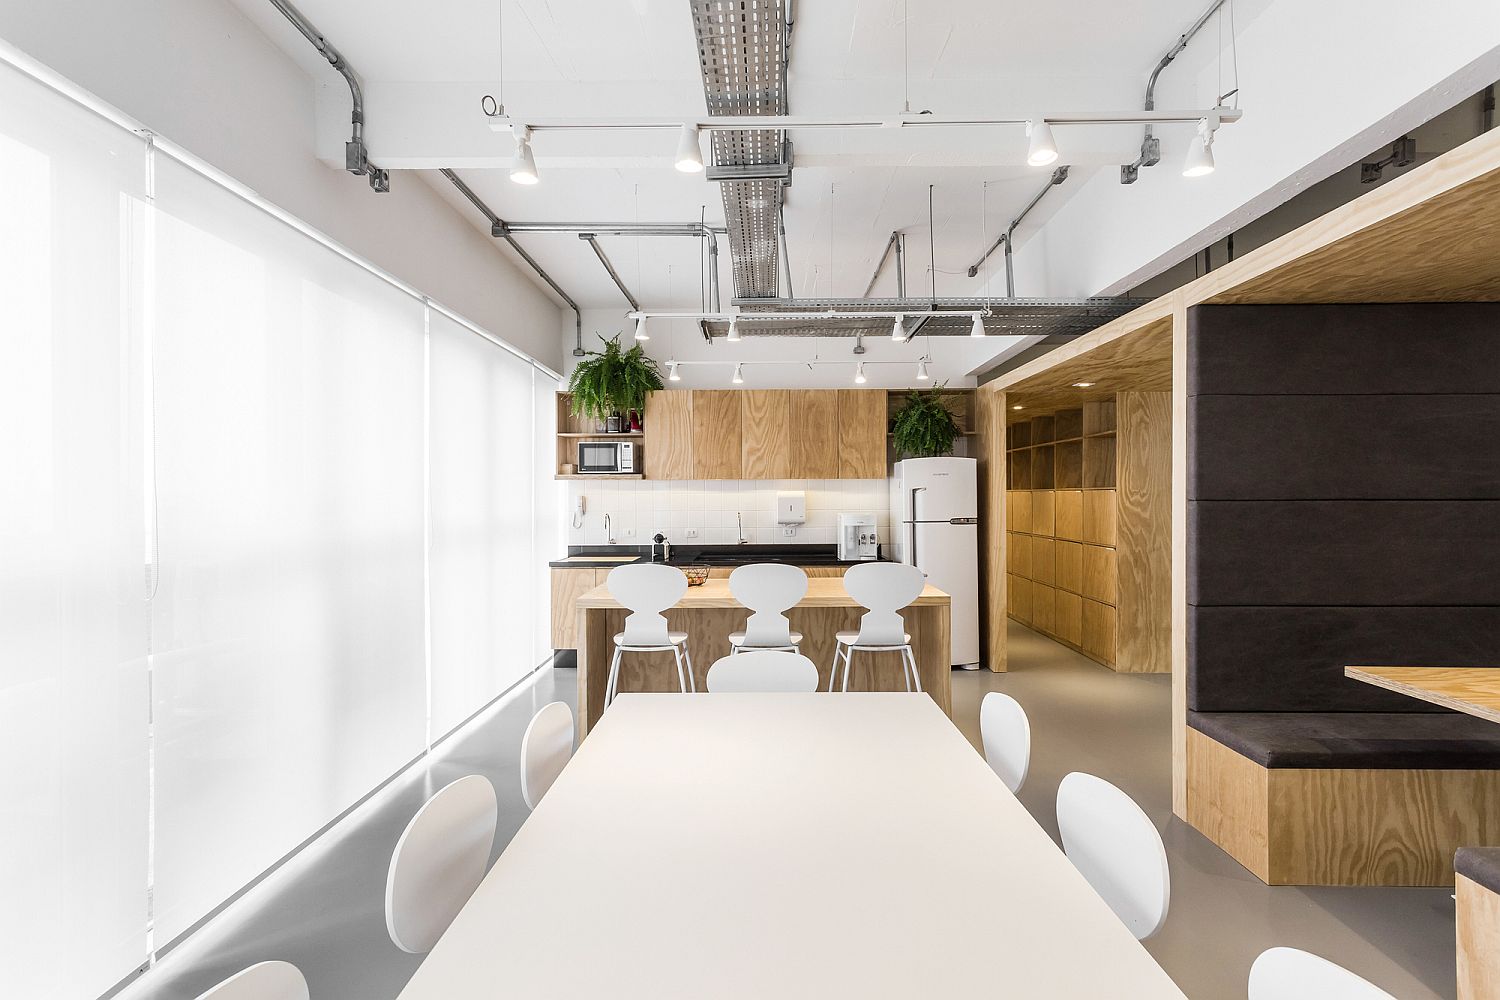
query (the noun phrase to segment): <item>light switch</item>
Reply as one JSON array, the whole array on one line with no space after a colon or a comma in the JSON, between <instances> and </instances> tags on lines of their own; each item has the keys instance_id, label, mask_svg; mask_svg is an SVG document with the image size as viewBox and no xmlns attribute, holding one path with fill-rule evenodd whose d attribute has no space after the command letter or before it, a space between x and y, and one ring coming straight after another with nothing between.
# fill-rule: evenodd
<instances>
[{"instance_id":1,"label":"light switch","mask_svg":"<svg viewBox=\"0 0 1500 1000\"><path fill-rule=\"evenodd\" d=\"M781 492L777 493L776 510L776 519L778 524L802 524L806 521L805 493L798 491L792 492Z\"/></svg>"}]
</instances>

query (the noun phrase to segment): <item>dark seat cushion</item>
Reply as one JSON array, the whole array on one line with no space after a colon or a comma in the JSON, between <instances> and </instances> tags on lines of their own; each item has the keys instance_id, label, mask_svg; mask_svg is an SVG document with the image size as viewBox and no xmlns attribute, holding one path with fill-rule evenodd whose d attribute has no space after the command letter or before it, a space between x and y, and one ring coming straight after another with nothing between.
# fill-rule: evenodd
<instances>
[{"instance_id":1,"label":"dark seat cushion","mask_svg":"<svg viewBox=\"0 0 1500 1000\"><path fill-rule=\"evenodd\" d=\"M1496 893L1500 893L1500 847L1468 847L1458 849L1455 858L1455 869L1457 873L1464 876Z\"/></svg>"},{"instance_id":2,"label":"dark seat cushion","mask_svg":"<svg viewBox=\"0 0 1500 1000\"><path fill-rule=\"evenodd\" d=\"M1500 725L1462 714L1265 712L1188 713L1188 725L1266 768L1482 769L1500 769Z\"/></svg>"}]
</instances>

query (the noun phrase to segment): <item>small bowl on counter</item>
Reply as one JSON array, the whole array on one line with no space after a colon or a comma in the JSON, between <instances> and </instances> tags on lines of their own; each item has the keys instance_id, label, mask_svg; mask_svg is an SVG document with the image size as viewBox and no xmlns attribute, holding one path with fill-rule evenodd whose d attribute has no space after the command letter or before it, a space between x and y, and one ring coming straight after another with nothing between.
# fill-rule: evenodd
<instances>
[{"instance_id":1,"label":"small bowl on counter","mask_svg":"<svg viewBox=\"0 0 1500 1000\"><path fill-rule=\"evenodd\" d=\"M705 564L689 564L679 567L687 577L689 586L701 586L708 579L711 567Z\"/></svg>"}]
</instances>

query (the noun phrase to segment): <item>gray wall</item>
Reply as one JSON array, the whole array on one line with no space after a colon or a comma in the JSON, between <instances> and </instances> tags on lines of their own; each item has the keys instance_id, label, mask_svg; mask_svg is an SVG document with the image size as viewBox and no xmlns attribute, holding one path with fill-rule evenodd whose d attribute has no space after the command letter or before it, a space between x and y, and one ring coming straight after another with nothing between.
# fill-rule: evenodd
<instances>
[{"instance_id":1,"label":"gray wall","mask_svg":"<svg viewBox=\"0 0 1500 1000\"><path fill-rule=\"evenodd\" d=\"M1488 665L1500 663L1500 304L1294 305L1290 306L1199 306L1188 316L1188 704L1193 711L1431 711L1431 706L1343 678L1345 664Z\"/></svg>"}]
</instances>

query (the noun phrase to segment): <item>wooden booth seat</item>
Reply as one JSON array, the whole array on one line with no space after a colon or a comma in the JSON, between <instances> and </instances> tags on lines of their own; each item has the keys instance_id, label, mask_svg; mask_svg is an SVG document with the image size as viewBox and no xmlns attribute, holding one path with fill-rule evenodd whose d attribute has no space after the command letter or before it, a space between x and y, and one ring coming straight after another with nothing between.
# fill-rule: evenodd
<instances>
[{"instance_id":1,"label":"wooden booth seat","mask_svg":"<svg viewBox=\"0 0 1500 1000\"><path fill-rule=\"evenodd\" d=\"M1457 963L1458 1000L1500 1000L1500 917L1500 847L1459 849L1455 858L1457 893Z\"/></svg>"}]
</instances>

